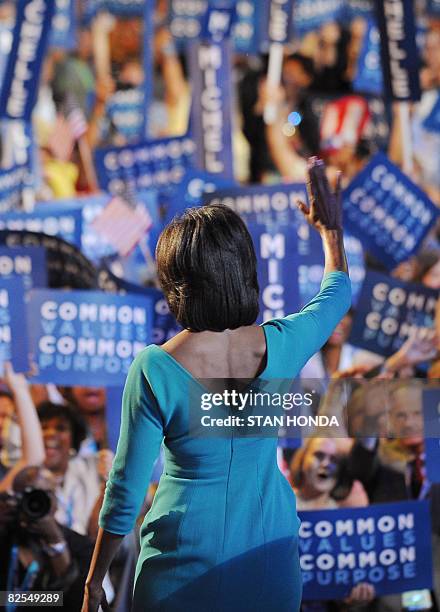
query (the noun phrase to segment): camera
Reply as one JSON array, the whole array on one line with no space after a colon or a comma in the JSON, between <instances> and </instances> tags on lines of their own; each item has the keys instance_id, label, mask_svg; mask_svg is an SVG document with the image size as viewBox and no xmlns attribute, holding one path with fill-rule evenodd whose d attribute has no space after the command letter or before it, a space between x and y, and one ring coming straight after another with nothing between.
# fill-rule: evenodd
<instances>
[{"instance_id":1,"label":"camera","mask_svg":"<svg viewBox=\"0 0 440 612\"><path fill-rule=\"evenodd\" d=\"M46 516L51 511L51 498L47 491L31 487L26 487L23 492L15 493L14 496L17 502L17 512L23 514L30 520L38 520Z\"/></svg>"}]
</instances>

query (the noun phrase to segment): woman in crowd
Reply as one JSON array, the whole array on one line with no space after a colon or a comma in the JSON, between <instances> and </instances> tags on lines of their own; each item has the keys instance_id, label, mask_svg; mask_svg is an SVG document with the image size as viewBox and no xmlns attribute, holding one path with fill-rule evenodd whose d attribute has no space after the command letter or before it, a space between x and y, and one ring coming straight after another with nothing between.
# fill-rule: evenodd
<instances>
[{"instance_id":1,"label":"woman in crowd","mask_svg":"<svg viewBox=\"0 0 440 612\"><path fill-rule=\"evenodd\" d=\"M347 457L352 441L347 439L309 437L295 454L290 466L290 475L297 499L297 507L298 511L333 509L340 507L363 507L368 505L368 498L360 482L354 482L348 470ZM361 583L353 587L344 602L314 602L328 611L369 605L375 596L375 591L373 586L367 583ZM314 608L313 602L303 602L301 608L303 612Z\"/></svg>"},{"instance_id":2,"label":"woman in crowd","mask_svg":"<svg viewBox=\"0 0 440 612\"><path fill-rule=\"evenodd\" d=\"M46 455L44 463L55 477L58 506L56 518L60 523L83 535L96 536L97 528L97 511L102 501L102 495L111 465L112 455L111 451L101 450L98 454L83 456L77 456L80 446L86 435L86 428L85 423L81 416L72 406L55 404L50 402L45 402L39 406L38 411L42 429Z\"/></svg>"},{"instance_id":3,"label":"woman in crowd","mask_svg":"<svg viewBox=\"0 0 440 612\"><path fill-rule=\"evenodd\" d=\"M15 373L11 363L4 362L4 381L11 395L4 393L0 399L0 450L5 441L2 435L3 429L11 423L15 409L21 436L21 457L9 468L0 464L0 492L10 490L15 477L24 467L42 464L44 460L44 449L40 423L32 399L27 381L24 375Z\"/></svg>"}]
</instances>

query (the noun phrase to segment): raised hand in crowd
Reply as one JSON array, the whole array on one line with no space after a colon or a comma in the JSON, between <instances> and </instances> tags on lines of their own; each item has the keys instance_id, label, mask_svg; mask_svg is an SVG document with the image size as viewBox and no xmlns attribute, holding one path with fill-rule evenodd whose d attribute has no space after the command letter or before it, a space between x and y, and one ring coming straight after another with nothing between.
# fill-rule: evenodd
<instances>
[{"instance_id":1,"label":"raised hand in crowd","mask_svg":"<svg viewBox=\"0 0 440 612\"><path fill-rule=\"evenodd\" d=\"M344 600L344 604L349 606L364 605L371 603L376 596L375 589L373 585L368 583L360 583L354 586L349 596Z\"/></svg>"},{"instance_id":2,"label":"raised hand in crowd","mask_svg":"<svg viewBox=\"0 0 440 612\"><path fill-rule=\"evenodd\" d=\"M431 361L437 355L438 337L437 333L435 329L418 328L414 328L400 349L393 355L386 360L384 364L383 371L392 373L401 372L406 368L411 368L421 363ZM413 374L412 369L408 373Z\"/></svg>"},{"instance_id":3,"label":"raised hand in crowd","mask_svg":"<svg viewBox=\"0 0 440 612\"><path fill-rule=\"evenodd\" d=\"M4 381L11 393L16 411L21 434L22 450L22 456L6 474L0 482L0 491L5 491L9 490L15 477L23 468L33 465L39 465L43 463L45 455L42 432L36 409L32 399L27 381L24 375L15 372L11 363L5 361L4 368Z\"/></svg>"}]
</instances>

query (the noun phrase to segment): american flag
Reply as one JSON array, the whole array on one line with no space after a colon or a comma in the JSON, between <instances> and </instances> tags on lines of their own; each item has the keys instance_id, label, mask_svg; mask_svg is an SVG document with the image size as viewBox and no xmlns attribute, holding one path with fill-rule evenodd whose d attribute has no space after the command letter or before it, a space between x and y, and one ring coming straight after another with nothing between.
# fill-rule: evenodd
<instances>
[{"instance_id":1,"label":"american flag","mask_svg":"<svg viewBox=\"0 0 440 612\"><path fill-rule=\"evenodd\" d=\"M123 257L129 254L132 250L145 235L152 225L152 219L148 212L143 205L139 204L135 207L128 203L120 196L115 196L109 202L98 216L94 220L91 225L93 229L115 248L119 255Z\"/></svg>"},{"instance_id":2,"label":"american flag","mask_svg":"<svg viewBox=\"0 0 440 612\"><path fill-rule=\"evenodd\" d=\"M66 120L68 123L72 138L76 141L86 134L88 127L87 121L83 111L73 94L68 93L65 99L64 106L64 112Z\"/></svg>"}]
</instances>

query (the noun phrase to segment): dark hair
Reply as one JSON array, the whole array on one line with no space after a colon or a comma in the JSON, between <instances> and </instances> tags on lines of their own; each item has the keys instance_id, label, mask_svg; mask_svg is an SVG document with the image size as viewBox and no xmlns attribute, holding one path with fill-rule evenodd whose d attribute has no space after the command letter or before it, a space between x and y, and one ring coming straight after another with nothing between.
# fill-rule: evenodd
<instances>
[{"instance_id":1,"label":"dark hair","mask_svg":"<svg viewBox=\"0 0 440 612\"><path fill-rule=\"evenodd\" d=\"M309 57L297 52L289 55L284 59L284 63L291 61L295 61L300 64L305 73L307 73L310 77L315 78L315 68L313 60Z\"/></svg>"},{"instance_id":2,"label":"dark hair","mask_svg":"<svg viewBox=\"0 0 440 612\"><path fill-rule=\"evenodd\" d=\"M73 406L58 404L48 401L44 401L38 405L37 409L40 422L43 422L55 418L63 419L69 423L72 435L72 447L77 451L79 450L81 443L85 438L87 433L87 429L86 424L83 418Z\"/></svg>"},{"instance_id":3,"label":"dark hair","mask_svg":"<svg viewBox=\"0 0 440 612\"><path fill-rule=\"evenodd\" d=\"M192 331L222 331L253 324L258 316L259 306L259 291L256 267L256 257L251 237L242 219L228 207L223 205L210 205L198 208L191 208L175 219L164 229L157 244L156 255L159 282L171 311L182 326Z\"/></svg>"},{"instance_id":4,"label":"dark hair","mask_svg":"<svg viewBox=\"0 0 440 612\"><path fill-rule=\"evenodd\" d=\"M1 387L0 388L0 398L3 397L10 399L14 404L14 398L11 392Z\"/></svg>"}]
</instances>

